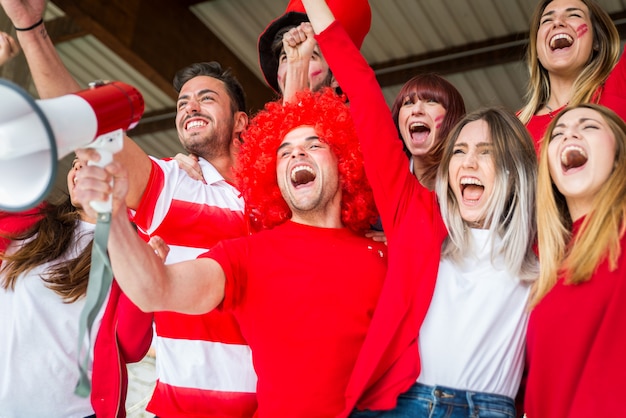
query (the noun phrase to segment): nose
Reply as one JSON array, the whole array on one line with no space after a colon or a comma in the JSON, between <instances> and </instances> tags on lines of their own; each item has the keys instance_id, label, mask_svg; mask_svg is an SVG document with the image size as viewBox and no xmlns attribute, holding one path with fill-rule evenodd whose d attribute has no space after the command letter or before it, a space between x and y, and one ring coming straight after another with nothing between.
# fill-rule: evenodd
<instances>
[{"instance_id":1,"label":"nose","mask_svg":"<svg viewBox=\"0 0 626 418\"><path fill-rule=\"evenodd\" d=\"M466 154L465 155L463 161L463 167L468 168L476 168L477 166L477 157L475 152L471 151Z\"/></svg>"},{"instance_id":2,"label":"nose","mask_svg":"<svg viewBox=\"0 0 626 418\"><path fill-rule=\"evenodd\" d=\"M306 154L304 147L300 146L295 146L292 151L291 156L291 158L295 158L305 156Z\"/></svg>"},{"instance_id":3,"label":"nose","mask_svg":"<svg viewBox=\"0 0 626 418\"><path fill-rule=\"evenodd\" d=\"M195 99L194 98L190 98L185 105L185 111L189 114L193 114L198 112L200 108L199 102Z\"/></svg>"},{"instance_id":4,"label":"nose","mask_svg":"<svg viewBox=\"0 0 626 418\"><path fill-rule=\"evenodd\" d=\"M563 14L559 13L553 16L553 22L552 20L553 27L561 27L565 26L564 18Z\"/></svg>"},{"instance_id":5,"label":"nose","mask_svg":"<svg viewBox=\"0 0 626 418\"><path fill-rule=\"evenodd\" d=\"M420 115L424 114L424 104L421 99L420 101L419 99L415 101L411 108L411 114L414 115Z\"/></svg>"},{"instance_id":6,"label":"nose","mask_svg":"<svg viewBox=\"0 0 626 418\"><path fill-rule=\"evenodd\" d=\"M566 128L563 132L563 141L572 140L576 140L580 139L580 135L578 129L575 127L571 126Z\"/></svg>"}]
</instances>

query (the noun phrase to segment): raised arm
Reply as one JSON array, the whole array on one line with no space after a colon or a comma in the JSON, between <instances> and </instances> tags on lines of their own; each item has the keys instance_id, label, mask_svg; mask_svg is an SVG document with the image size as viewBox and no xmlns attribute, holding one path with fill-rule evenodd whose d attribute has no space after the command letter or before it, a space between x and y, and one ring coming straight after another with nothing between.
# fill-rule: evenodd
<instances>
[{"instance_id":1,"label":"raised arm","mask_svg":"<svg viewBox=\"0 0 626 418\"><path fill-rule=\"evenodd\" d=\"M96 166L83 167L77 177L76 197L90 216L96 216L89 204L90 200L103 201L112 195L113 207L108 246L109 255L115 278L126 295L143 311L160 311L165 310L191 314L205 313L215 308L222 300L224 296L225 276L221 266L213 259L200 259L173 264L166 266L154 250L139 237L128 219L125 198L128 188L128 171L118 162L113 162L104 169ZM78 149L76 154L88 159L87 154ZM113 179L113 188L109 185Z\"/></svg>"},{"instance_id":2,"label":"raised arm","mask_svg":"<svg viewBox=\"0 0 626 418\"><path fill-rule=\"evenodd\" d=\"M80 86L73 78L62 61L46 31L45 24L42 20L46 5L46 0L0 0L0 3L15 27L23 29L35 26L29 30L17 30L17 37L27 60L37 91L42 99L56 97L81 90ZM127 205L134 209L139 203L149 179L151 165L148 155L135 143L130 138L125 137L123 150L115 155L115 159L125 165L129 171L132 181L127 198Z\"/></svg>"},{"instance_id":3,"label":"raised arm","mask_svg":"<svg viewBox=\"0 0 626 418\"><path fill-rule=\"evenodd\" d=\"M50 98L78 91L80 87L67 70L56 51L42 20L46 5L46 0L0 0L0 3L17 31L16 32L17 38L23 50L29 66L34 83L41 98ZM33 28L29 30L20 30L18 29Z\"/></svg>"},{"instance_id":4,"label":"raised arm","mask_svg":"<svg viewBox=\"0 0 626 418\"><path fill-rule=\"evenodd\" d=\"M279 60L287 60L287 71L285 77L283 96L283 103L291 101L297 92L310 88L309 81L309 66L316 43L312 31L309 33L303 29L302 24L285 33L283 37L283 54L279 55Z\"/></svg>"},{"instance_id":5,"label":"raised arm","mask_svg":"<svg viewBox=\"0 0 626 418\"><path fill-rule=\"evenodd\" d=\"M316 34L318 34L322 32L332 24L335 18L332 12L328 6L325 0L301 0L304 6L311 23Z\"/></svg>"},{"instance_id":6,"label":"raised arm","mask_svg":"<svg viewBox=\"0 0 626 418\"><path fill-rule=\"evenodd\" d=\"M351 113L363 152L366 173L373 190L375 199L388 238L392 235L397 221L403 219L409 207L408 202L413 202L417 199L424 200L424 208L434 209L433 195L421 186L417 180L408 170L408 161L390 111L373 70L361 54L348 34L335 19L331 11L324 0L304 0L303 2L321 50L342 90L349 99Z\"/></svg>"}]
</instances>

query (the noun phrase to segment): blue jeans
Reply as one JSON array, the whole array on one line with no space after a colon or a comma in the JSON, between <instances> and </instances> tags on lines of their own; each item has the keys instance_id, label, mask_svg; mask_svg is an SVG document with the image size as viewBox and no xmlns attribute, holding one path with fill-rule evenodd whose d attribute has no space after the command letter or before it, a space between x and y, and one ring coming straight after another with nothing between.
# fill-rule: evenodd
<instances>
[{"instance_id":1,"label":"blue jeans","mask_svg":"<svg viewBox=\"0 0 626 418\"><path fill-rule=\"evenodd\" d=\"M350 418L472 418L476 417L485 418L515 418L515 404L513 399L505 396L493 394L460 390L439 386L428 386L416 383L409 390L399 396L397 405L394 409L385 411L360 411L355 409L351 414Z\"/></svg>"}]
</instances>

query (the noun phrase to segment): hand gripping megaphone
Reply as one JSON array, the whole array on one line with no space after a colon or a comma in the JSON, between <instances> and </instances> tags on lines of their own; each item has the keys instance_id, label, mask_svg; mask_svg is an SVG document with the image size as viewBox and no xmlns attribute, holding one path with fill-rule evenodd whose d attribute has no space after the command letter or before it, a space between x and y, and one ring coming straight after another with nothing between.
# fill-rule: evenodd
<instances>
[{"instance_id":1,"label":"hand gripping megaphone","mask_svg":"<svg viewBox=\"0 0 626 418\"><path fill-rule=\"evenodd\" d=\"M113 154L121 149L123 141L123 132L136 126L144 111L144 100L137 89L121 82L93 82L88 89L56 98L40 100L33 100L28 93L13 83L0 78L0 210L15 212L33 208L46 197L54 184L59 160L78 148L96 147L101 155L98 165L104 165L111 161ZM106 202L102 202L104 206L96 209L100 212L110 211ZM92 202L93 207L101 202Z\"/></svg>"}]
</instances>

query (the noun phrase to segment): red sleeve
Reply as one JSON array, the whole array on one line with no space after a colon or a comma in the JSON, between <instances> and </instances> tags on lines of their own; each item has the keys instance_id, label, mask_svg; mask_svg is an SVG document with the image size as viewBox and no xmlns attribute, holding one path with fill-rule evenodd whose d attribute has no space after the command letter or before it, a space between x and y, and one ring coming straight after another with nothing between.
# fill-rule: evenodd
<instances>
[{"instance_id":1,"label":"red sleeve","mask_svg":"<svg viewBox=\"0 0 626 418\"><path fill-rule=\"evenodd\" d=\"M340 86L349 99L351 112L362 149L367 176L373 190L377 207L380 213L384 229L387 234L392 234L399 221L410 211L409 207L417 198L423 202L420 206L425 210L425 214L429 219L438 218L439 211L431 192L424 188L408 169L408 161L387 103L373 71L337 20L324 31L316 36L323 54Z\"/></svg>"},{"instance_id":2,"label":"red sleeve","mask_svg":"<svg viewBox=\"0 0 626 418\"><path fill-rule=\"evenodd\" d=\"M146 313L142 311L121 291L120 294L117 309L117 338L120 351L122 357L126 363L131 363L140 361L148 351L152 342L153 332L153 313Z\"/></svg>"},{"instance_id":3,"label":"red sleeve","mask_svg":"<svg viewBox=\"0 0 626 418\"><path fill-rule=\"evenodd\" d=\"M609 76L601 92L599 100L599 104L608 107L618 114L622 119L626 121L626 54L623 52L621 57Z\"/></svg>"},{"instance_id":4,"label":"red sleeve","mask_svg":"<svg viewBox=\"0 0 626 418\"><path fill-rule=\"evenodd\" d=\"M197 258L211 258L218 262L223 270L225 275L225 288L224 299L218 308L227 311L231 311L237 308L244 296L246 285L247 277L248 243L248 237L224 240L220 242L208 252L202 254Z\"/></svg>"},{"instance_id":5,"label":"red sleeve","mask_svg":"<svg viewBox=\"0 0 626 418\"><path fill-rule=\"evenodd\" d=\"M139 227L144 230L148 230L152 223L154 213L154 209L157 205L157 201L164 186L165 177L163 172L155 161L151 159L151 170L148 182L145 189L138 207L134 216L131 220Z\"/></svg>"}]
</instances>

